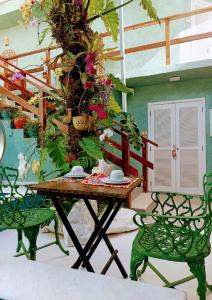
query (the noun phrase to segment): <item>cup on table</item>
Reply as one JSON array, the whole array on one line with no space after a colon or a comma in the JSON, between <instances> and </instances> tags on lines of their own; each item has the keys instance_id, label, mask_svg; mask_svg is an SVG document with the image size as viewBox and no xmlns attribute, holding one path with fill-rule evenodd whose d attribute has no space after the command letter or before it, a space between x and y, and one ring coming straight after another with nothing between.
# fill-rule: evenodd
<instances>
[{"instance_id":1,"label":"cup on table","mask_svg":"<svg viewBox=\"0 0 212 300\"><path fill-rule=\"evenodd\" d=\"M84 174L84 170L82 166L73 166L70 173L73 175L80 175Z\"/></svg>"},{"instance_id":2,"label":"cup on table","mask_svg":"<svg viewBox=\"0 0 212 300\"><path fill-rule=\"evenodd\" d=\"M124 179L124 174L122 170L112 170L110 174L110 180L113 181L123 181Z\"/></svg>"}]
</instances>

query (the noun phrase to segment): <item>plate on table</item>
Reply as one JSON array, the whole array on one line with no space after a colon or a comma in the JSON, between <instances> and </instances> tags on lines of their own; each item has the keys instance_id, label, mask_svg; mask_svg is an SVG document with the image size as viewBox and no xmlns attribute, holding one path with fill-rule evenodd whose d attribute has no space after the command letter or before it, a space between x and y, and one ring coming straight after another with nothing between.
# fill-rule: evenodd
<instances>
[{"instance_id":1,"label":"plate on table","mask_svg":"<svg viewBox=\"0 0 212 300\"><path fill-rule=\"evenodd\" d=\"M108 177L104 178L102 178L101 181L102 182L106 184L114 184L118 185L127 184L131 182L131 180L129 178L125 177L121 180L113 180Z\"/></svg>"},{"instance_id":2,"label":"plate on table","mask_svg":"<svg viewBox=\"0 0 212 300\"><path fill-rule=\"evenodd\" d=\"M90 175L86 173L80 174L74 174L68 173L66 174L62 177L67 178L84 178Z\"/></svg>"}]
</instances>

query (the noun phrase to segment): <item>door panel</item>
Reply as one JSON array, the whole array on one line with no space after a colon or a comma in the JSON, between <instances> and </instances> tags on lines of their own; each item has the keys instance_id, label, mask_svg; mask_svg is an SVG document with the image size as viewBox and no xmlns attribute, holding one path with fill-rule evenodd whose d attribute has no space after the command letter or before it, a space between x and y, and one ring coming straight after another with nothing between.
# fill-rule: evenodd
<instances>
[{"instance_id":1,"label":"door panel","mask_svg":"<svg viewBox=\"0 0 212 300\"><path fill-rule=\"evenodd\" d=\"M174 162L172 156L172 152L175 139L174 125L175 121L175 113L173 105L168 104L166 105L154 105L151 111L151 128L153 128L151 139L155 141L159 146L158 148L154 147L152 151L153 159L155 166L155 171L152 175L152 190L163 191L171 191L174 189L175 181L175 169Z\"/></svg>"},{"instance_id":2,"label":"door panel","mask_svg":"<svg viewBox=\"0 0 212 300\"><path fill-rule=\"evenodd\" d=\"M204 137L203 110L203 105L202 101L194 101L192 102L184 103L180 103L176 104L176 145L177 149L176 170L176 187L178 192L187 193L202 194L202 180L205 170L205 157L203 145L204 145Z\"/></svg>"}]
</instances>

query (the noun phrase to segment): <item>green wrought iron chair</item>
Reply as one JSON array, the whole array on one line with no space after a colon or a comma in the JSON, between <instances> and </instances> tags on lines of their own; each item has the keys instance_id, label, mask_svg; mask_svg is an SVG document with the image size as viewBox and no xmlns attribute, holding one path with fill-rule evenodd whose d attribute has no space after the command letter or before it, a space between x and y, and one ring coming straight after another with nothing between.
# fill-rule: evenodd
<instances>
[{"instance_id":1,"label":"green wrought iron chair","mask_svg":"<svg viewBox=\"0 0 212 300\"><path fill-rule=\"evenodd\" d=\"M18 243L16 251L19 252L22 248L23 252L17 255L25 254L28 259L32 260L36 260L36 251L45 247L56 244L64 254L68 255L70 251L66 251L61 245L58 234L58 223L55 211L45 205L45 202L43 198L31 192L27 188L23 195L18 187L17 182L18 176L19 174L17 169L6 167L0 167L0 230L11 229L16 229L18 233ZM40 226L48 223L52 220L55 220L55 241L37 248L36 242ZM22 239L22 232L29 241L29 248L26 247Z\"/></svg>"},{"instance_id":2,"label":"green wrought iron chair","mask_svg":"<svg viewBox=\"0 0 212 300\"><path fill-rule=\"evenodd\" d=\"M205 300L207 288L212 291L212 286L207 284L206 280L205 265L204 258L209 255L211 250L210 241L210 237L212 226L212 215L211 211L212 195L212 172L203 177L204 196L200 196L182 195L174 193L169 193L153 192L151 196L154 203L154 207L151 213L147 212L139 212L134 217L134 221L140 229L133 242L131 256L131 263L130 267L132 280L137 280L140 275L144 273L147 267L150 267L152 271L156 273L165 284L166 287L174 287L191 279L196 278L198 282L197 292L199 296L200 300ZM192 275L174 282L169 282L149 260L149 257L160 259L187 263L191 271ZM142 269L138 270L139 266Z\"/></svg>"}]
</instances>

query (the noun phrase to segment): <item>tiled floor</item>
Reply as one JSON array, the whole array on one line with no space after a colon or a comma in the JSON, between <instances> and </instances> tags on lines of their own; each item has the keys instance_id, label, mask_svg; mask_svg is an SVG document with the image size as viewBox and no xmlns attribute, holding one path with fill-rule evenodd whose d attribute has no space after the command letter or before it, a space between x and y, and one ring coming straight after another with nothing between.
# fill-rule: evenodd
<instances>
[{"instance_id":1,"label":"tiled floor","mask_svg":"<svg viewBox=\"0 0 212 300\"><path fill-rule=\"evenodd\" d=\"M76 251L73 247L69 248L70 252L70 256L64 256L57 246L52 246L39 251L37 255L37 261L70 267L76 258ZM131 243L137 231L113 235L110 236L111 241L115 247L119 249L119 256L127 271L129 272L129 266L131 247ZM171 280L174 280L189 274L188 268L186 264L155 260L151 260L167 275L168 275ZM1 259L5 258L9 258L13 256L16 248L16 232L12 230L8 230L0 233L0 255ZM103 241L96 252L91 261L97 273L100 272L104 262L109 255ZM196 292L196 281L194 280L177 287L187 292L188 300L198 300ZM147 270L141 279L144 282L152 283L157 285L161 285L160 280L149 270ZM212 284L212 256L209 256L206 260L206 268L208 281ZM55 235L52 234L40 233L38 243L41 244L51 241ZM120 277L120 274L114 262L106 275L109 276ZM208 293L207 300L212 300L212 293ZM23 256L16 259L22 260L27 259Z\"/></svg>"},{"instance_id":2,"label":"tiled floor","mask_svg":"<svg viewBox=\"0 0 212 300\"><path fill-rule=\"evenodd\" d=\"M68 248L70 252L70 256L65 256L56 245L49 247L41 250L37 252L37 261L68 267L70 267L77 257L77 253L74 247ZM110 235L110 239L115 248L119 250L119 256L128 273L129 273L129 268L131 248L132 243L137 231L132 231L128 233ZM188 267L185 263L178 263L152 259L151 262L163 272L163 274L167 276L170 281L173 281L191 274ZM10 230L0 232L0 255L1 259L12 257L15 253L17 238L16 231ZM107 249L102 241L97 250L92 258L91 262L96 272L100 273L103 266L109 255L108 249ZM140 208L148 210L151 205L151 201L150 194L142 194L133 198L132 207ZM197 300L199 299L196 292L197 284L196 280L193 280L177 287L179 289L186 291L189 300ZM140 280L144 282L151 283L157 285L162 286L162 283L158 277L148 268ZM38 246L52 241L54 238L54 234L40 233L38 240ZM206 259L206 269L208 282L212 284L212 255ZM107 276L122 277L114 262L107 273ZM212 300L212 292L207 294L207 300ZM22 260L27 259L23 256L15 259ZM63 242L63 238L61 238L62 244Z\"/></svg>"}]
</instances>

